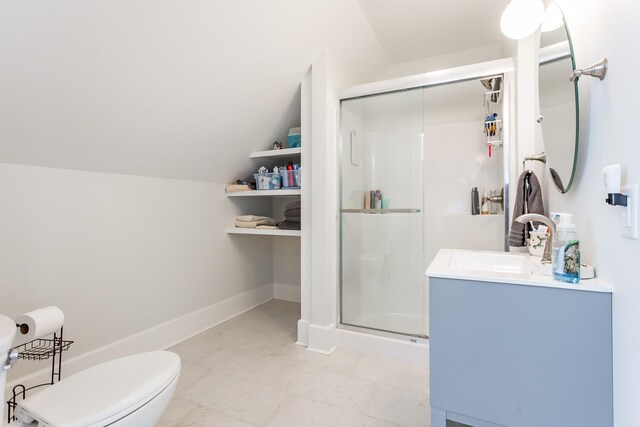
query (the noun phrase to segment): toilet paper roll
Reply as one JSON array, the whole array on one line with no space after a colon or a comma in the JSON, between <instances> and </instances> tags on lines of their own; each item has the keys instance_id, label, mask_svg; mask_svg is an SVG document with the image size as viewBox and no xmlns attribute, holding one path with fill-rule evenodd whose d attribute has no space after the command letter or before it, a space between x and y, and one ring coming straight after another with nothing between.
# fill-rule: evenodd
<instances>
[{"instance_id":1,"label":"toilet paper roll","mask_svg":"<svg viewBox=\"0 0 640 427\"><path fill-rule=\"evenodd\" d=\"M64 322L64 314L58 307L52 306L39 309L18 316L15 321L19 328L21 334L28 340L34 340L52 334L60 329Z\"/></svg>"}]
</instances>

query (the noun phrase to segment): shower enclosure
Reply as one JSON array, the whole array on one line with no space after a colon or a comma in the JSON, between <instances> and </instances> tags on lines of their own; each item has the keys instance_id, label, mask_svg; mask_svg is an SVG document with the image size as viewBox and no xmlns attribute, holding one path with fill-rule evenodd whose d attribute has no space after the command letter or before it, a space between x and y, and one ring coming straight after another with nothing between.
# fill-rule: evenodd
<instances>
[{"instance_id":1,"label":"shower enclosure","mask_svg":"<svg viewBox=\"0 0 640 427\"><path fill-rule=\"evenodd\" d=\"M507 217L504 212L508 191L508 152L504 142L503 75L492 76L342 99L340 103L340 325L344 328L354 327L424 338L428 337L428 284L423 272L440 248L502 250L506 241ZM471 193L473 186L478 190L478 212L472 208Z\"/></svg>"},{"instance_id":2,"label":"shower enclosure","mask_svg":"<svg viewBox=\"0 0 640 427\"><path fill-rule=\"evenodd\" d=\"M342 278L341 319L343 324L393 332L401 332L413 335L424 335L422 275L423 267L423 93L420 89L343 101L341 108L341 124L343 131L341 190L341 274Z\"/></svg>"}]
</instances>

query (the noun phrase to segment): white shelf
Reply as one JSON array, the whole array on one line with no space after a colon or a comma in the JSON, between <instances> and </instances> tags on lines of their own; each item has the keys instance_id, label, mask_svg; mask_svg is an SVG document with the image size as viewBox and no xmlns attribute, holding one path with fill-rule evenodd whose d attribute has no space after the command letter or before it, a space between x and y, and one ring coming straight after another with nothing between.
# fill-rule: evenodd
<instances>
[{"instance_id":1,"label":"white shelf","mask_svg":"<svg viewBox=\"0 0 640 427\"><path fill-rule=\"evenodd\" d=\"M295 148L290 148L275 150L268 150L255 152L251 153L250 158L270 158L292 156L301 154L301 147Z\"/></svg>"},{"instance_id":2,"label":"white shelf","mask_svg":"<svg viewBox=\"0 0 640 427\"><path fill-rule=\"evenodd\" d=\"M228 193L227 194L228 197L248 197L281 196L294 196L301 195L301 189L281 189L279 190L257 190L243 191Z\"/></svg>"},{"instance_id":3,"label":"white shelf","mask_svg":"<svg viewBox=\"0 0 640 427\"><path fill-rule=\"evenodd\" d=\"M292 237L301 237L301 230L291 230L269 229L240 228L236 227L231 227L226 229L226 233L229 234L261 235L279 236Z\"/></svg>"}]
</instances>

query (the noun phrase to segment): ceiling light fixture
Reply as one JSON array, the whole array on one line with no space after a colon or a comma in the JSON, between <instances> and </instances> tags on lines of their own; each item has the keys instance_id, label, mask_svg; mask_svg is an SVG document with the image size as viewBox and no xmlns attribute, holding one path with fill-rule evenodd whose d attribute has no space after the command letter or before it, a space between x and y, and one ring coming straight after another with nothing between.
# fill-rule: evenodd
<instances>
[{"instance_id":1,"label":"ceiling light fixture","mask_svg":"<svg viewBox=\"0 0 640 427\"><path fill-rule=\"evenodd\" d=\"M549 32L561 27L564 23L563 18L563 13L556 3L550 3L547 7L543 17L541 31L544 32Z\"/></svg>"},{"instance_id":2,"label":"ceiling light fixture","mask_svg":"<svg viewBox=\"0 0 640 427\"><path fill-rule=\"evenodd\" d=\"M509 38L517 40L525 38L534 33L542 23L545 10L544 6L541 0L511 0L502 14L500 24L503 34Z\"/></svg>"}]
</instances>

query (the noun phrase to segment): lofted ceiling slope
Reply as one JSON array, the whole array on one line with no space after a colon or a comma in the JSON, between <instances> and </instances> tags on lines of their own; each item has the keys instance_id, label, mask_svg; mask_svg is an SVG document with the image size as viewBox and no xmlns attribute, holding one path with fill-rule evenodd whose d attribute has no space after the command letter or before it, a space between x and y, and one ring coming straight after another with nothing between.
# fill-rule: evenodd
<instances>
[{"instance_id":1,"label":"lofted ceiling slope","mask_svg":"<svg viewBox=\"0 0 640 427\"><path fill-rule=\"evenodd\" d=\"M358 0L391 63L395 64L412 60L440 55L447 53L500 43L503 39L498 22L508 0L448 0L444 1L424 0Z\"/></svg>"},{"instance_id":2,"label":"lofted ceiling slope","mask_svg":"<svg viewBox=\"0 0 640 427\"><path fill-rule=\"evenodd\" d=\"M65 0L50 2L23 0L1 2L0 16L0 162L228 183L256 165L247 159L249 152L269 148L273 140L284 138L289 127L299 124L299 83L318 54L325 48L351 75L365 82L390 65L371 27L356 0L188 0Z\"/></svg>"},{"instance_id":3,"label":"lofted ceiling slope","mask_svg":"<svg viewBox=\"0 0 640 427\"><path fill-rule=\"evenodd\" d=\"M268 149L273 141L284 139L289 126L299 125L299 83L318 54L327 47L333 58L359 82L369 81L393 64L501 42L498 20L506 0L451 0L443 2L420 0L128 0L62 0L54 2L25 0L0 2L0 162L218 182L231 182L257 166L246 158L251 151Z\"/></svg>"}]
</instances>

